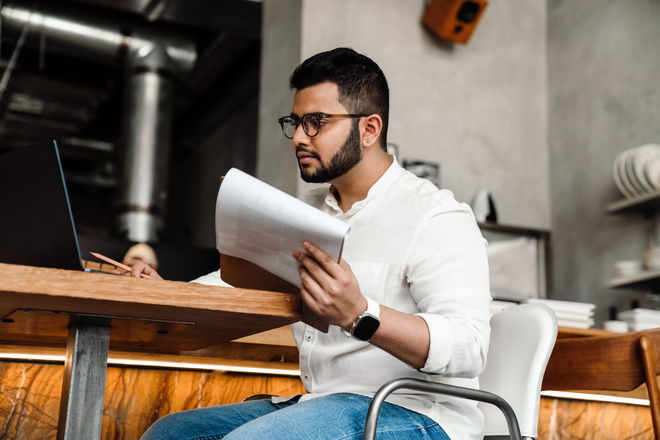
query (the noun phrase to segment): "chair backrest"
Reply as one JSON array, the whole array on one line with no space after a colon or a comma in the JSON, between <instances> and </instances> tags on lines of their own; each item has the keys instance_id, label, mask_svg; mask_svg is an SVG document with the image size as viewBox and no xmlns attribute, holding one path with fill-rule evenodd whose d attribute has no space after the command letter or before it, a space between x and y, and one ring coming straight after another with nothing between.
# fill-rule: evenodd
<instances>
[{"instance_id":1,"label":"chair backrest","mask_svg":"<svg viewBox=\"0 0 660 440\"><path fill-rule=\"evenodd\" d=\"M646 382L654 430L656 439L660 439L660 394L657 383L657 377L660 372L660 365L657 361L657 349L660 345L660 328L613 335L576 338L567 338L558 340L549 362L542 386L542 390L566 391L585 390L630 391Z\"/></svg>"},{"instance_id":2,"label":"chair backrest","mask_svg":"<svg viewBox=\"0 0 660 440\"><path fill-rule=\"evenodd\" d=\"M543 383L543 390L598 390L631 391L646 381L646 377L640 342L642 336L649 337L660 347L660 329L648 330L603 336L564 338L558 340L548 365L548 371Z\"/></svg>"},{"instance_id":3,"label":"chair backrest","mask_svg":"<svg viewBox=\"0 0 660 440\"><path fill-rule=\"evenodd\" d=\"M534 303L509 307L493 315L491 319L491 336L486 368L479 377L481 389L494 393L505 399L513 408L518 419L522 437L537 438L541 386L546 366L557 337L557 321L554 313L547 305ZM479 407L485 415L485 436L508 436L506 420L500 411L492 405L480 403Z\"/></svg>"}]
</instances>

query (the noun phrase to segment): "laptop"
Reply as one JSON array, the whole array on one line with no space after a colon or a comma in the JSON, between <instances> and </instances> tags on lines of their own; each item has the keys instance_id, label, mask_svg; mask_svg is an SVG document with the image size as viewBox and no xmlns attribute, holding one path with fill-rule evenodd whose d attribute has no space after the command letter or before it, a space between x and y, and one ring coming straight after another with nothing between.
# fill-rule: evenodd
<instances>
[{"instance_id":1,"label":"laptop","mask_svg":"<svg viewBox=\"0 0 660 440\"><path fill-rule=\"evenodd\" d=\"M0 154L0 263L4 263L75 270L83 270L80 250L56 141L48 140Z\"/></svg>"},{"instance_id":2,"label":"laptop","mask_svg":"<svg viewBox=\"0 0 660 440\"><path fill-rule=\"evenodd\" d=\"M124 240L77 234L75 226L56 141L47 140L35 144L22 147L0 154L0 263L15 264L73 270L84 270L88 272L100 272L84 266L81 256L92 250L106 255L121 256L135 243ZM158 255L160 262L159 273L167 279L175 281L188 281L218 269L218 251L214 248L193 248L189 246L164 243L150 243Z\"/></svg>"}]
</instances>

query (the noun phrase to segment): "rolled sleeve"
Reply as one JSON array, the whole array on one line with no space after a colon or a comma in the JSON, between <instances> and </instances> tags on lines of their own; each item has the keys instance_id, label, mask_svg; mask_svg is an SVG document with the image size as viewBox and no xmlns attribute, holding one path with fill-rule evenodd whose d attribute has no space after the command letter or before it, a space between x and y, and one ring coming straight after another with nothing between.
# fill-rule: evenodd
<instances>
[{"instance_id":1,"label":"rolled sleeve","mask_svg":"<svg viewBox=\"0 0 660 440\"><path fill-rule=\"evenodd\" d=\"M428 374L443 374L450 360L451 350L447 341L453 340L452 329L449 321L437 315L420 313L415 315L425 320L429 330L430 339L429 350L426 363L419 371Z\"/></svg>"},{"instance_id":2,"label":"rolled sleeve","mask_svg":"<svg viewBox=\"0 0 660 440\"><path fill-rule=\"evenodd\" d=\"M408 278L412 294L420 311L417 315L424 319L428 327L430 339L427 361L420 371L426 374L440 374L447 377L475 377L484 369L490 333L490 295L486 244L468 208L458 203L453 209L431 215L421 228L418 238L408 260L410 269Z\"/></svg>"}]
</instances>

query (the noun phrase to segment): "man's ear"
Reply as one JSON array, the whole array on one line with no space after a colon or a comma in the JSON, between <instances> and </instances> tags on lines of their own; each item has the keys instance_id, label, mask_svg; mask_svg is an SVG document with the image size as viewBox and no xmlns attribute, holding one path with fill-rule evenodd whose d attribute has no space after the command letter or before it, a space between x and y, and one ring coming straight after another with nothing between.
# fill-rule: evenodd
<instances>
[{"instance_id":1,"label":"man's ear","mask_svg":"<svg viewBox=\"0 0 660 440\"><path fill-rule=\"evenodd\" d=\"M373 114L362 118L361 124L364 128L362 139L362 146L368 147L376 144L381 132L383 123L381 117L377 114Z\"/></svg>"}]
</instances>

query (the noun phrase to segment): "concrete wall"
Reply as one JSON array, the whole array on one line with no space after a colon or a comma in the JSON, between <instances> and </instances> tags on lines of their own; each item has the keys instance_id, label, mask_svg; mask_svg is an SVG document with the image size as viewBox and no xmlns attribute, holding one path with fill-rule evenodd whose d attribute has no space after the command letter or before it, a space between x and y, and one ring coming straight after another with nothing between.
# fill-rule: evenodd
<instances>
[{"instance_id":1,"label":"concrete wall","mask_svg":"<svg viewBox=\"0 0 660 440\"><path fill-rule=\"evenodd\" d=\"M542 228L550 228L547 122L546 12L545 1L515 0L491 0L468 45L452 44L439 39L421 26L425 0L336 0L330 1L302 0L302 60L320 51L346 45L373 58L385 72L391 88L391 120L388 141L398 146L400 160L408 158L437 162L441 165L440 185L453 191L458 200L469 202L479 189L486 188L492 192L501 223Z\"/></svg>"},{"instance_id":2,"label":"concrete wall","mask_svg":"<svg viewBox=\"0 0 660 440\"><path fill-rule=\"evenodd\" d=\"M608 289L605 284L613 276L612 265L616 260L640 259L647 246L647 224L644 218L634 216L606 215L604 211L608 204L623 197L615 185L612 168L615 157L622 151L649 142L660 142L660 59L657 54L660 41L660 3L656 0L548 0L548 21L550 118L549 123L554 280L554 297L596 303L598 320L607 319L609 308L628 309L632 300L639 300L643 306L653 306L652 302L646 302L644 293Z\"/></svg>"},{"instance_id":3,"label":"concrete wall","mask_svg":"<svg viewBox=\"0 0 660 440\"><path fill-rule=\"evenodd\" d=\"M613 275L612 264L617 260L640 258L647 246L648 221L639 217L605 215L606 204L621 198L612 178L612 163L619 152L660 138L660 83L660 59L653 55L660 40L660 4L655 0L594 0L568 1L492 0L468 45L448 44L437 39L419 25L425 1L373 0L337 0L330 2L303 0L301 60L320 51L345 44L375 59L387 74L392 92L390 142L399 145L399 159L414 158L441 163L441 186L453 190L459 200L470 201L477 189L486 188L492 192L502 224L552 229L551 298L596 303L596 321L608 320L610 308L627 309L633 300L648 308L654 306L644 292L608 289L606 285Z\"/></svg>"},{"instance_id":4,"label":"concrete wall","mask_svg":"<svg viewBox=\"0 0 660 440\"><path fill-rule=\"evenodd\" d=\"M283 135L277 119L290 113L294 94L289 90L288 81L290 74L300 62L301 30L301 0L263 0L262 55L260 86L256 177L290 194L295 194L297 178L297 164L294 158L291 141Z\"/></svg>"},{"instance_id":5,"label":"concrete wall","mask_svg":"<svg viewBox=\"0 0 660 440\"><path fill-rule=\"evenodd\" d=\"M292 194L305 189L298 178L290 142L282 136L274 119L289 112L293 101L286 80L296 64L314 53L338 46L350 46L376 60L387 74L392 92L390 141L398 146L400 160L410 158L441 163L440 185L453 191L459 200L469 202L478 190L485 187L492 192L502 224L552 229L552 298L597 303L597 321L607 320L610 307L626 310L634 299L644 306L651 306L644 293L607 289L615 260L640 258L647 246L647 220L633 216L614 216L603 213L607 204L621 198L612 178L612 163L619 152L660 138L660 58L654 55L660 38L660 3L656 0L491 0L468 46L440 41L420 25L425 0L264 0L264 40L256 173L262 179Z\"/></svg>"}]
</instances>

